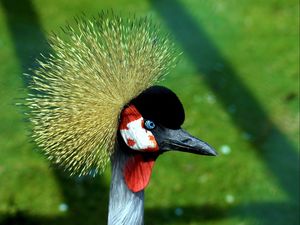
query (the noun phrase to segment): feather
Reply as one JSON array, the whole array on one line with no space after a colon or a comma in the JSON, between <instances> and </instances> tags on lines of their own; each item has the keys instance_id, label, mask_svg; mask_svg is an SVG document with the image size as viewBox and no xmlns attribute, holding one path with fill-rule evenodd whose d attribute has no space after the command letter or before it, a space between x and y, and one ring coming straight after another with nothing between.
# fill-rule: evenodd
<instances>
[{"instance_id":1,"label":"feather","mask_svg":"<svg viewBox=\"0 0 300 225\"><path fill-rule=\"evenodd\" d=\"M84 175L88 174L91 169L95 168L99 173L103 172L114 150L120 114L124 106L146 89L161 80L173 65L177 58L177 51L167 35L163 34L158 27L148 18L124 18L111 12L102 12L97 18L87 19L83 16L76 19L76 24L66 26L61 34L52 34L49 38L49 43L54 52L50 56L38 61L39 67L33 71L32 80L29 86L29 94L25 102L32 127L32 135L34 140L50 160L68 170L71 174Z\"/></svg>"}]
</instances>

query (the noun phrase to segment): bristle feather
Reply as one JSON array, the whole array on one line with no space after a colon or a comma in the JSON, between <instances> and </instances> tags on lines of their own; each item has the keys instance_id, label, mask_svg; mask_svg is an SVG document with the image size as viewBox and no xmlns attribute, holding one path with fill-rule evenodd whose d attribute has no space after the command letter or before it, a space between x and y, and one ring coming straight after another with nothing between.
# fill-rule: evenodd
<instances>
[{"instance_id":1,"label":"bristle feather","mask_svg":"<svg viewBox=\"0 0 300 225\"><path fill-rule=\"evenodd\" d=\"M118 118L123 107L144 90L160 80L168 71L170 67L174 62L176 57L174 46L167 37L161 34L157 26L153 25L150 19L123 18L112 13L102 13L99 17L88 20L83 17L76 18L75 26L68 25L62 29L63 35L52 34L49 39L49 43L54 52L38 61L39 68L34 70L29 88L31 92L28 96L25 103L29 110L29 118L33 127L33 137L37 144L53 162L61 165L73 174L86 175L94 167L101 173L106 166L114 149L118 125Z\"/></svg>"}]
</instances>

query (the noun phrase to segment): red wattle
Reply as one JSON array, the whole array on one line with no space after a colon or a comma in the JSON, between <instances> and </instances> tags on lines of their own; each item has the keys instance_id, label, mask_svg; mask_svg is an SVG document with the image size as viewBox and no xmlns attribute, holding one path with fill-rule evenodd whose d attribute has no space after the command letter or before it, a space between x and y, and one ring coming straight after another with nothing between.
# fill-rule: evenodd
<instances>
[{"instance_id":1,"label":"red wattle","mask_svg":"<svg viewBox=\"0 0 300 225\"><path fill-rule=\"evenodd\" d=\"M125 165L124 172L125 183L126 183L128 188L133 192L138 192L146 188L150 180L151 175L153 166L154 166L155 158L153 158L145 160L143 156L139 154L132 157L127 161Z\"/></svg>"}]
</instances>

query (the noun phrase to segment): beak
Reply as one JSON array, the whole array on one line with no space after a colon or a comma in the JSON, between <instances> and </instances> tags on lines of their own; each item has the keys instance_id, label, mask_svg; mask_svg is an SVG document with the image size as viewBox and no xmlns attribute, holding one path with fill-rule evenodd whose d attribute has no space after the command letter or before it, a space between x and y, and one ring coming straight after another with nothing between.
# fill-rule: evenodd
<instances>
[{"instance_id":1,"label":"beak","mask_svg":"<svg viewBox=\"0 0 300 225\"><path fill-rule=\"evenodd\" d=\"M159 135L155 135L161 150L165 151L174 150L202 155L214 156L218 155L214 148L205 142L189 134L189 133L182 129L178 129L174 130L172 129L164 128L160 130Z\"/></svg>"}]
</instances>

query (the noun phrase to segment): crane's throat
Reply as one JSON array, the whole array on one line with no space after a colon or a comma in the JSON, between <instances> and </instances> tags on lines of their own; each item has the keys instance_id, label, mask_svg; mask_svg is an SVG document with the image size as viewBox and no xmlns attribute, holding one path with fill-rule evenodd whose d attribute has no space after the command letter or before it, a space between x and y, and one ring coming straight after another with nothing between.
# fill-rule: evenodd
<instances>
[{"instance_id":1,"label":"crane's throat","mask_svg":"<svg viewBox=\"0 0 300 225\"><path fill-rule=\"evenodd\" d=\"M149 183L152 171L155 161L157 157L153 156L154 157L149 157L142 154L137 154L128 159L126 163L123 171L125 182L129 190L133 192L138 192L146 188L146 187Z\"/></svg>"}]
</instances>

